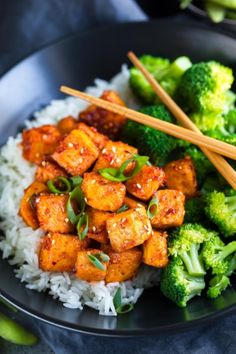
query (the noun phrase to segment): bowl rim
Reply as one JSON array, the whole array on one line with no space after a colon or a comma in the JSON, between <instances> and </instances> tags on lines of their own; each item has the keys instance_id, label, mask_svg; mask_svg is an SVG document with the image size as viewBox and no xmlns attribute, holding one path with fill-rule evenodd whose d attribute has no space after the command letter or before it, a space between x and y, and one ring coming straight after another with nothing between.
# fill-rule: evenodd
<instances>
[{"instance_id":1,"label":"bowl rim","mask_svg":"<svg viewBox=\"0 0 236 354\"><path fill-rule=\"evenodd\" d=\"M150 328L136 329L104 329L92 328L87 326L70 324L62 319L53 319L49 316L45 315L34 309L30 308L14 299L3 290L1 288L1 283L0 286L0 298L1 298L26 314L48 324L61 328L85 334L91 334L99 336L114 337L131 337L146 336L161 333L172 333L190 329L207 323L236 311L236 302L211 314L202 317L198 319L194 319L186 322ZM149 24L166 25L170 23L177 27L189 29L189 27L197 31L210 32L224 36L235 40L233 33L231 35L221 30L216 31L201 24L194 24L173 22L170 18L167 19L144 21L125 22L116 24L102 26L84 31L73 33L62 37L44 45L29 54L26 55L5 71L0 78L0 82L4 79L19 65L41 52L53 46L61 43L65 41L73 39L73 37L79 38L90 33L106 31L110 29L118 29L125 26L130 27L137 25L145 26L145 24ZM0 250L0 257L2 253Z\"/></svg>"}]
</instances>

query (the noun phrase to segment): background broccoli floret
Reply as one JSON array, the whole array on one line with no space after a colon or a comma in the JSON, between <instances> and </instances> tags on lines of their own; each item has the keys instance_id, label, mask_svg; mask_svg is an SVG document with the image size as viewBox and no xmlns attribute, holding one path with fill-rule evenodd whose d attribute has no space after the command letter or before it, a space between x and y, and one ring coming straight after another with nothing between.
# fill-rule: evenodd
<instances>
[{"instance_id":1,"label":"background broccoli floret","mask_svg":"<svg viewBox=\"0 0 236 354\"><path fill-rule=\"evenodd\" d=\"M225 193L217 191L212 191L214 192L207 193L205 197L206 204L205 211L206 214L213 223L218 227L220 231L225 237L232 236L236 234L236 195L228 196Z\"/></svg>"},{"instance_id":2,"label":"background broccoli floret","mask_svg":"<svg viewBox=\"0 0 236 354\"><path fill-rule=\"evenodd\" d=\"M171 255L180 257L184 263L187 270L190 275L198 276L203 275L206 273L200 257L200 247L202 243L210 238L211 232L206 229L199 224L195 224L187 223L173 230L169 237L168 242L168 250Z\"/></svg>"},{"instance_id":3,"label":"background broccoli floret","mask_svg":"<svg viewBox=\"0 0 236 354\"><path fill-rule=\"evenodd\" d=\"M173 138L173 137L155 129L135 122L128 119L125 124L121 133L122 140L138 148L140 154L150 156L150 161L155 165L162 166L168 161L170 154L176 147L177 139ZM158 105L154 106L150 106L142 109L141 112L162 120L173 123L174 119L164 105Z\"/></svg>"},{"instance_id":4,"label":"background broccoli floret","mask_svg":"<svg viewBox=\"0 0 236 354\"><path fill-rule=\"evenodd\" d=\"M163 58L159 57L155 57L148 55L144 55L139 58L142 63L146 68L148 70L170 95L173 95L179 82L180 78L186 69L187 70L191 65L190 60L186 57L180 57L171 63L168 59ZM140 71L137 68L133 67L130 70L130 86L134 93L143 103L147 104L160 103L159 99L154 92L152 88Z\"/></svg>"},{"instance_id":5,"label":"background broccoli floret","mask_svg":"<svg viewBox=\"0 0 236 354\"><path fill-rule=\"evenodd\" d=\"M161 278L160 287L161 290L164 295L174 302L180 307L186 307L188 301L195 296L201 294L202 289L204 289L205 285L204 276L191 276L186 270L183 262L181 258L177 256L172 258L166 268L163 269Z\"/></svg>"},{"instance_id":6,"label":"background broccoli floret","mask_svg":"<svg viewBox=\"0 0 236 354\"><path fill-rule=\"evenodd\" d=\"M204 221L205 217L204 209L205 203L204 199L201 197L197 197L189 199L188 199L185 204L185 214L184 223L199 223Z\"/></svg>"},{"instance_id":7,"label":"background broccoli floret","mask_svg":"<svg viewBox=\"0 0 236 354\"><path fill-rule=\"evenodd\" d=\"M193 113L214 112L220 114L225 111L225 103L228 98L226 93L230 88L233 82L233 74L231 69L213 61L203 62L194 64L182 75L176 94L177 101L184 110L189 113Z\"/></svg>"},{"instance_id":8,"label":"background broccoli floret","mask_svg":"<svg viewBox=\"0 0 236 354\"><path fill-rule=\"evenodd\" d=\"M222 275L215 275L209 282L209 286L207 291L207 295L210 299L214 299L221 295L221 294L230 284L230 280L228 276Z\"/></svg>"}]
</instances>

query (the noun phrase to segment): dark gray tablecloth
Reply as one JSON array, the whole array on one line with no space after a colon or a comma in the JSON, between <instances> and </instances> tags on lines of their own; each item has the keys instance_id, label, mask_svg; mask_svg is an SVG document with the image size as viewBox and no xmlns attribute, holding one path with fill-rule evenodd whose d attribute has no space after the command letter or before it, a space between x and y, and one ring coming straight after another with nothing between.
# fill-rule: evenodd
<instances>
[{"instance_id":1,"label":"dark gray tablecloth","mask_svg":"<svg viewBox=\"0 0 236 354\"><path fill-rule=\"evenodd\" d=\"M2 73L17 61L39 47L56 39L76 31L118 21L146 20L146 16L132 0L23 0L0 0L0 73ZM141 338L120 339L107 338L77 334L48 325L22 314L17 314L18 319L34 330L52 349L57 354L73 354L82 353L89 354L104 353L124 354L135 353L141 354L168 353L211 354L236 353L236 316L232 315L228 317L183 333L167 335L165 334Z\"/></svg>"}]
</instances>

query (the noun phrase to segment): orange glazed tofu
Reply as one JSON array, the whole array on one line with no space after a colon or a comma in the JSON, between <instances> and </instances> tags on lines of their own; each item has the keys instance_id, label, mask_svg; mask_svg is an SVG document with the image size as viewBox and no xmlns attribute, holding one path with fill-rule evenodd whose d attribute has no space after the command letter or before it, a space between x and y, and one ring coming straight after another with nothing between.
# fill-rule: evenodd
<instances>
[{"instance_id":1,"label":"orange glazed tofu","mask_svg":"<svg viewBox=\"0 0 236 354\"><path fill-rule=\"evenodd\" d=\"M104 147L107 141L109 140L108 137L98 132L96 128L94 127L90 127L82 122L80 123L81 122L77 123L77 129L84 131L91 139L94 143L99 149L100 150Z\"/></svg>"},{"instance_id":2,"label":"orange glazed tofu","mask_svg":"<svg viewBox=\"0 0 236 354\"><path fill-rule=\"evenodd\" d=\"M182 225L184 219L185 211L185 206L184 208L185 200L185 196L181 191L165 189L163 190L157 191L155 195L157 196L158 202L158 212L156 216L151 220L152 226L159 229L166 229Z\"/></svg>"},{"instance_id":3,"label":"orange glazed tofu","mask_svg":"<svg viewBox=\"0 0 236 354\"><path fill-rule=\"evenodd\" d=\"M127 196L126 195L124 201L124 205L125 205L130 209L134 209L138 207L142 206L146 208L146 205L144 203L134 199Z\"/></svg>"},{"instance_id":4,"label":"orange glazed tofu","mask_svg":"<svg viewBox=\"0 0 236 354\"><path fill-rule=\"evenodd\" d=\"M36 200L36 208L37 216L39 223L39 227L43 230L51 232L58 232L67 234L68 233L73 233L74 227L70 222L67 216L66 208L66 204L68 200L68 195L43 194L37 197Z\"/></svg>"},{"instance_id":5,"label":"orange glazed tofu","mask_svg":"<svg viewBox=\"0 0 236 354\"><path fill-rule=\"evenodd\" d=\"M122 183L110 181L106 179L99 174L95 172L91 172L89 173L85 173L83 177L83 181L81 187L86 199L85 200L88 205L96 209L106 211L115 211L119 209L123 204L125 196L126 188Z\"/></svg>"},{"instance_id":6,"label":"orange glazed tofu","mask_svg":"<svg viewBox=\"0 0 236 354\"><path fill-rule=\"evenodd\" d=\"M152 235L150 237L143 245L143 262L148 265L151 266L160 268L163 267L167 266L168 262L168 258L167 239L167 233L162 231L154 231Z\"/></svg>"},{"instance_id":7,"label":"orange glazed tofu","mask_svg":"<svg viewBox=\"0 0 236 354\"><path fill-rule=\"evenodd\" d=\"M23 157L27 160L33 163L40 164L41 161L45 159L46 156L52 154L55 150L61 137L59 130L53 125L42 125L44 126L23 131L22 138Z\"/></svg>"},{"instance_id":8,"label":"orange glazed tofu","mask_svg":"<svg viewBox=\"0 0 236 354\"><path fill-rule=\"evenodd\" d=\"M22 217L26 224L34 229L38 228L38 222L36 214L35 205L35 201L39 193L47 191L48 189L46 185L42 183L35 181L24 191L24 195L21 201L20 206L19 213L21 217Z\"/></svg>"},{"instance_id":9,"label":"orange glazed tofu","mask_svg":"<svg viewBox=\"0 0 236 354\"><path fill-rule=\"evenodd\" d=\"M163 169L154 166L150 166L144 165L142 169L132 178L129 179L126 183L126 188L128 192L137 198L143 200L149 200L152 196L159 188L164 182L165 178L165 174L163 170Z\"/></svg>"},{"instance_id":10,"label":"orange glazed tofu","mask_svg":"<svg viewBox=\"0 0 236 354\"><path fill-rule=\"evenodd\" d=\"M42 239L40 247L39 256L39 266L43 271L66 272L71 272L74 270L78 251L86 248L88 243L87 240L80 241L78 236L72 236L74 235L55 233L47 233Z\"/></svg>"},{"instance_id":11,"label":"orange glazed tofu","mask_svg":"<svg viewBox=\"0 0 236 354\"><path fill-rule=\"evenodd\" d=\"M90 250L82 250L77 253L76 267L76 275L79 279L91 282L94 281L99 281L104 280L106 275L107 269L107 262L101 262L103 265L105 270L98 269L89 259L88 255L97 255L102 252L101 250L97 249L92 249Z\"/></svg>"},{"instance_id":12,"label":"orange glazed tofu","mask_svg":"<svg viewBox=\"0 0 236 354\"><path fill-rule=\"evenodd\" d=\"M53 153L52 158L71 175L81 175L94 163L97 158L99 153L98 149L91 139L87 134L80 130L72 130L60 143L55 152Z\"/></svg>"},{"instance_id":13,"label":"orange glazed tofu","mask_svg":"<svg viewBox=\"0 0 236 354\"><path fill-rule=\"evenodd\" d=\"M100 243L108 243L109 241L107 232L106 227L106 220L112 215L111 213L98 210L91 208L87 211L89 222L88 237L93 239Z\"/></svg>"},{"instance_id":14,"label":"orange glazed tofu","mask_svg":"<svg viewBox=\"0 0 236 354\"><path fill-rule=\"evenodd\" d=\"M137 154L137 149L122 142L118 142L108 141L105 146L100 155L94 167L94 170L98 170L104 168L112 167L115 168L119 168L122 164L124 162L130 158L134 155ZM134 168L134 164L132 163L126 167L129 167L125 169L127 173L128 172Z\"/></svg>"},{"instance_id":15,"label":"orange glazed tofu","mask_svg":"<svg viewBox=\"0 0 236 354\"><path fill-rule=\"evenodd\" d=\"M63 176L67 176L67 175L64 169L62 168L54 162L52 161L45 161L45 160L41 162L41 163L37 168L36 170L35 179L40 182L47 182L47 181L56 177Z\"/></svg>"},{"instance_id":16,"label":"orange glazed tofu","mask_svg":"<svg viewBox=\"0 0 236 354\"><path fill-rule=\"evenodd\" d=\"M186 157L186 158L173 161L167 164L164 169L166 176L166 184L168 188L182 191L187 197L191 197L196 196L197 192L197 182L195 169L192 161L190 157Z\"/></svg>"},{"instance_id":17,"label":"orange glazed tofu","mask_svg":"<svg viewBox=\"0 0 236 354\"><path fill-rule=\"evenodd\" d=\"M105 280L107 283L116 282L120 282L128 280L134 277L138 270L142 260L142 251L137 248L132 248L134 249L127 250L123 252L119 252L112 251L108 252L110 259L108 266L106 275Z\"/></svg>"},{"instance_id":18,"label":"orange glazed tofu","mask_svg":"<svg viewBox=\"0 0 236 354\"><path fill-rule=\"evenodd\" d=\"M67 134L71 132L72 130L77 129L77 127L78 121L74 118L71 116L67 116L59 121L57 125L58 129L62 135Z\"/></svg>"},{"instance_id":19,"label":"orange glazed tofu","mask_svg":"<svg viewBox=\"0 0 236 354\"><path fill-rule=\"evenodd\" d=\"M107 110L100 108L95 105L90 105L87 109L79 114L79 119L85 123L89 125L93 126L98 129L98 131L109 136L111 138L115 137L122 127L126 119L123 115L116 114ZM100 98L118 105L125 106L124 102L121 99L115 91L105 90Z\"/></svg>"},{"instance_id":20,"label":"orange glazed tofu","mask_svg":"<svg viewBox=\"0 0 236 354\"><path fill-rule=\"evenodd\" d=\"M149 238L152 232L152 228L144 207L140 206L140 207L116 214L108 219L106 223L108 234L112 247L115 251L120 252L130 249L143 243Z\"/></svg>"}]
</instances>

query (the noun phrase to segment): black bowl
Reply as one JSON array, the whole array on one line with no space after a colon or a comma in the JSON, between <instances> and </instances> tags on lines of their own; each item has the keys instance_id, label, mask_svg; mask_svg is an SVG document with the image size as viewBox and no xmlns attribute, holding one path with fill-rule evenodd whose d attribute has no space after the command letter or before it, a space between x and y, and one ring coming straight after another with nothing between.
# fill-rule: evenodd
<instances>
[{"instance_id":1,"label":"black bowl","mask_svg":"<svg viewBox=\"0 0 236 354\"><path fill-rule=\"evenodd\" d=\"M62 83L82 90L87 85L92 84L95 77L108 79L118 72L122 63L128 62L126 56L128 50L134 50L138 55L146 53L174 58L181 55L189 55L193 61L215 59L235 68L236 60L236 42L231 38L224 35L196 27L192 27L165 21L137 23L123 24L75 35L41 50L22 61L2 77L0 81L0 96L1 118L0 123L1 143L5 142L8 136L16 133L33 111L48 103L51 99L62 97L58 89ZM27 313L50 323L77 331L103 335L115 335L119 336L140 335L175 330L191 326L230 312L236 309L236 294L234 286L224 292L223 296L214 301L209 301L204 297L193 299L186 309L180 309L167 299L162 296L158 288L146 290L136 305L133 311L125 315L114 317L99 316L94 310L86 308L82 311L66 309L61 303L52 299L48 294L27 290L19 280L15 278L13 269L6 260L0 260L0 295Z\"/></svg>"}]
</instances>

